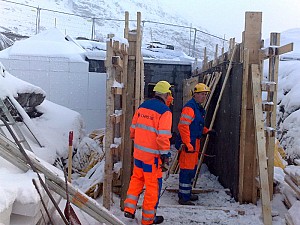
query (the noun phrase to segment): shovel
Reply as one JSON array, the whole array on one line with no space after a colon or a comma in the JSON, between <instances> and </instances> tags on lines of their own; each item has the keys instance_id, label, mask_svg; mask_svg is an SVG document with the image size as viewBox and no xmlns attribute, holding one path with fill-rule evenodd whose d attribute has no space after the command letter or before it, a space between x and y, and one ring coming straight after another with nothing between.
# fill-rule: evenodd
<instances>
[{"instance_id":1,"label":"shovel","mask_svg":"<svg viewBox=\"0 0 300 225\"><path fill-rule=\"evenodd\" d=\"M65 170L64 171L65 180L66 190L66 201L67 199L66 205L64 211L65 216L70 225L81 225L81 223L75 212L70 203L69 198L68 186L68 182L71 183L72 162L72 149L73 135L73 131L70 131L69 134L69 142L68 167L68 180L67 177Z\"/></svg>"}]
</instances>

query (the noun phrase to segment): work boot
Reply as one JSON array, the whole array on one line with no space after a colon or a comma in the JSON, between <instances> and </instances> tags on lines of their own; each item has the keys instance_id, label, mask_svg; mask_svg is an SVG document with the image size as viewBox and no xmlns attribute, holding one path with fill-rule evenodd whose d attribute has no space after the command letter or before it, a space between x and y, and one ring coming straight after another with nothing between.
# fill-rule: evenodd
<instances>
[{"instance_id":1,"label":"work boot","mask_svg":"<svg viewBox=\"0 0 300 225\"><path fill-rule=\"evenodd\" d=\"M193 195L193 193L190 197L190 201L197 201L199 199L198 195Z\"/></svg>"},{"instance_id":2,"label":"work boot","mask_svg":"<svg viewBox=\"0 0 300 225\"><path fill-rule=\"evenodd\" d=\"M134 219L135 217L135 215L129 212L126 212L125 210L124 215L126 218Z\"/></svg>"},{"instance_id":3,"label":"work boot","mask_svg":"<svg viewBox=\"0 0 300 225\"><path fill-rule=\"evenodd\" d=\"M155 218L152 224L159 224L163 223L164 219L164 217L162 216L155 216Z\"/></svg>"},{"instance_id":4,"label":"work boot","mask_svg":"<svg viewBox=\"0 0 300 225\"><path fill-rule=\"evenodd\" d=\"M194 203L190 201L186 201L182 199L179 199L178 203L181 205L196 205Z\"/></svg>"}]
</instances>

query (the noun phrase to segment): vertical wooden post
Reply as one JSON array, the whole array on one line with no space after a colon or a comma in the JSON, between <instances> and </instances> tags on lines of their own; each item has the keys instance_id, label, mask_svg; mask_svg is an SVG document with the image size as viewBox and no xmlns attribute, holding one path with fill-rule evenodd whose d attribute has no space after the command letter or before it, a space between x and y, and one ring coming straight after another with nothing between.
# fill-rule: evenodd
<instances>
[{"instance_id":1,"label":"vertical wooden post","mask_svg":"<svg viewBox=\"0 0 300 225\"><path fill-rule=\"evenodd\" d=\"M240 135L240 144L239 165L239 185L238 198L239 202L244 202L244 196L245 192L244 187L244 179L246 179L246 177L244 177L245 163L244 163L246 156L244 155L248 153L245 152L246 140L246 126L247 99L247 90L249 83L248 85L249 59L249 49L245 49L243 52L243 78L242 91L241 114ZM253 169L250 170L253 171Z\"/></svg>"},{"instance_id":2,"label":"vertical wooden post","mask_svg":"<svg viewBox=\"0 0 300 225\"><path fill-rule=\"evenodd\" d=\"M214 62L214 66L218 64L219 63L218 60L218 44L216 44L215 49Z\"/></svg>"},{"instance_id":3,"label":"vertical wooden post","mask_svg":"<svg viewBox=\"0 0 300 225\"><path fill-rule=\"evenodd\" d=\"M130 139L128 132L130 128L133 111L132 102L133 95L132 92L133 92L132 83L130 76L131 74L128 73L129 63L126 66L126 76L127 80L126 81L126 85L124 90L127 97L126 102L124 102L126 108L126 112L123 117L125 122L124 127L124 139L122 142L126 143L126 145L123 145L122 151L123 149L122 165L128 165L122 167L122 178L121 176L122 182L121 194L120 207L123 211L124 209L124 202L126 198L127 190L129 185L130 177L132 169L132 142ZM125 13L125 21L124 38L128 39L129 37L129 14L127 10ZM128 54L127 57L127 62L128 60ZM129 44L129 49L130 47L130 42Z\"/></svg>"},{"instance_id":4,"label":"vertical wooden post","mask_svg":"<svg viewBox=\"0 0 300 225\"><path fill-rule=\"evenodd\" d=\"M126 196L126 192L128 188L130 177L130 174L129 177L126 175L131 173L131 152L128 153L128 144L129 146L129 151L132 147L128 132L131 120L131 119L128 118L132 115L132 110L128 109L128 100L132 100L127 95L129 87L128 86L128 56L127 45L126 48L126 53L124 56L124 61L127 61L124 65L123 76L123 80L124 88L122 94L122 105L123 115L122 120L123 118L122 125L123 123L122 130L122 141L121 148L122 154L121 158L122 162L123 165L128 165L127 167L123 166L121 172L121 185L122 183L121 191L120 209L124 210L124 203ZM129 25L129 14L126 10L125 15L125 21L124 38L128 39Z\"/></svg>"},{"instance_id":5,"label":"vertical wooden post","mask_svg":"<svg viewBox=\"0 0 300 225\"><path fill-rule=\"evenodd\" d=\"M251 81L253 102L254 120L254 126L255 130L254 130L257 155L259 175L260 192L262 208L264 225L272 225L271 207L270 198L269 188L268 173L267 159L266 152L264 125L264 120L262 110L262 102L261 79L261 73L259 69L258 64L251 64Z\"/></svg>"},{"instance_id":6,"label":"vertical wooden post","mask_svg":"<svg viewBox=\"0 0 300 225\"><path fill-rule=\"evenodd\" d=\"M111 120L111 116L114 112L114 97L111 88L113 86L114 78L114 70L112 70L113 43L111 38L106 43L106 60L105 62L107 78L106 83L106 121L105 144L104 146L105 150L105 166L104 170L103 195L103 206L109 210L110 208L110 202L112 187L112 171L113 165L111 149L110 147L113 142L114 132L114 128L113 124Z\"/></svg>"},{"instance_id":7,"label":"vertical wooden post","mask_svg":"<svg viewBox=\"0 0 300 225\"><path fill-rule=\"evenodd\" d=\"M127 10L125 13L125 22L124 35L124 39L125 37L128 41L129 26L129 13Z\"/></svg>"},{"instance_id":8,"label":"vertical wooden post","mask_svg":"<svg viewBox=\"0 0 300 225\"><path fill-rule=\"evenodd\" d=\"M204 51L204 55L202 65L202 71L205 71L207 68L207 51L205 46Z\"/></svg>"},{"instance_id":9,"label":"vertical wooden post","mask_svg":"<svg viewBox=\"0 0 300 225\"><path fill-rule=\"evenodd\" d=\"M126 198L133 166L133 143L129 136L129 132L133 115L135 110L139 105L143 98L142 94L144 82L141 76L143 73L143 61L141 57L141 14L139 13L137 14L138 18L137 28L137 32L129 32L129 25L128 27L129 15L127 11L125 14L125 32L124 37L127 37L129 44L128 53L127 60L128 58L127 75L126 100L126 113L124 116L125 127L124 127L126 135L124 137L124 142L125 143L123 150L123 157L122 162L123 166L122 171L122 180L121 199L120 204L122 211L124 208L124 202Z\"/></svg>"},{"instance_id":10,"label":"vertical wooden post","mask_svg":"<svg viewBox=\"0 0 300 225\"><path fill-rule=\"evenodd\" d=\"M141 91L141 14L139 11L137 14L137 23L136 38L135 51L136 61L136 70L135 79L136 77L135 95L136 99L135 104L135 109L137 109L141 103L140 95Z\"/></svg>"},{"instance_id":11,"label":"vertical wooden post","mask_svg":"<svg viewBox=\"0 0 300 225\"><path fill-rule=\"evenodd\" d=\"M257 175L256 149L254 143L255 143L254 124L253 106L252 97L252 93L247 91L251 90L251 86L249 68L250 64L259 64L259 53L261 46L261 38L262 16L262 12L246 12L245 19L245 31L243 36L244 48L245 50L249 51L249 59L248 63L244 63L244 78L243 83L242 98L241 119L240 142L240 157L239 180L239 202L249 202L256 203L257 199L257 192L256 183L255 179Z\"/></svg>"},{"instance_id":12,"label":"vertical wooden post","mask_svg":"<svg viewBox=\"0 0 300 225\"><path fill-rule=\"evenodd\" d=\"M274 156L275 142L276 120L277 98L278 76L279 55L273 55L273 56L269 58L269 72L268 81L276 83L276 87L274 91L268 91L267 96L267 101L269 102L273 102L273 111L271 112L267 112L266 122L266 126L274 129L274 132L266 132L266 144L268 163L268 170L270 186L270 196L272 199L273 191L273 187L274 165ZM270 38L270 46L279 46L280 44L280 34L278 33L271 33Z\"/></svg>"}]
</instances>

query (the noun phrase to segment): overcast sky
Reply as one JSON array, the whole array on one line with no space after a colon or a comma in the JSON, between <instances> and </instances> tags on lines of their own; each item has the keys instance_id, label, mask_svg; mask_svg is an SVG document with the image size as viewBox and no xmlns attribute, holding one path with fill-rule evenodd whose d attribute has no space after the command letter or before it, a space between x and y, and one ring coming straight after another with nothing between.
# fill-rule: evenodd
<instances>
[{"instance_id":1,"label":"overcast sky","mask_svg":"<svg viewBox=\"0 0 300 225\"><path fill-rule=\"evenodd\" d=\"M186 17L191 19L191 21L199 21L199 24L214 34L221 36L225 36L226 40L234 36L239 43L241 40L241 36L245 23L245 11L253 11L262 12L262 18L263 22L262 27L262 38L265 39L269 37L271 32L281 32L293 28L300 28L300 5L299 0L219 0L164 0L165 4L177 11L185 14Z\"/></svg>"}]
</instances>

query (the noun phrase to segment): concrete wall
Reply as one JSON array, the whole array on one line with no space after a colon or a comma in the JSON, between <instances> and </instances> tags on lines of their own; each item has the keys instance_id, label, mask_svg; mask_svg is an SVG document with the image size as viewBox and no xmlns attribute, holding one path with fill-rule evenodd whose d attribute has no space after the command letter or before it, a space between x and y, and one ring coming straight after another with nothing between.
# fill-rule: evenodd
<instances>
[{"instance_id":1,"label":"concrete wall","mask_svg":"<svg viewBox=\"0 0 300 225\"><path fill-rule=\"evenodd\" d=\"M6 59L0 59L2 63L8 71L11 74L23 80L40 87L46 92L46 99L58 104L79 112L83 116L86 126L86 131L89 132L95 129L103 128L105 127L106 109L106 73L98 73L88 72L89 65L86 61L78 62L73 62L68 59L70 58L58 57L34 56L14 56L14 58Z\"/></svg>"}]
</instances>

